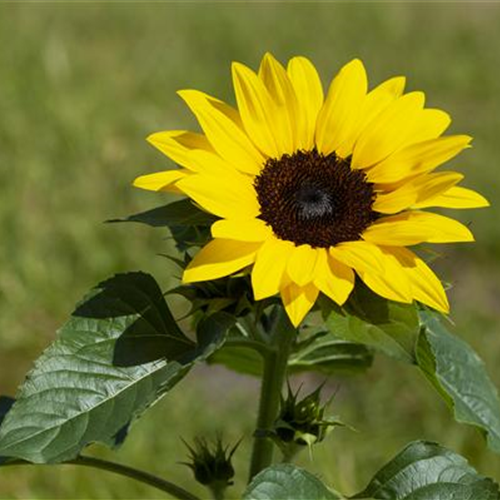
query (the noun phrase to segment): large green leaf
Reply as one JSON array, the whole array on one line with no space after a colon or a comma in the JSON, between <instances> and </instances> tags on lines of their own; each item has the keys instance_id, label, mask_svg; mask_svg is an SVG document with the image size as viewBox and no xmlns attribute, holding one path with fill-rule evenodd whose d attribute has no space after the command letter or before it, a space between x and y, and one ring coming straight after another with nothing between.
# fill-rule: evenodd
<instances>
[{"instance_id":1,"label":"large green leaf","mask_svg":"<svg viewBox=\"0 0 500 500\"><path fill-rule=\"evenodd\" d=\"M346 305L341 308L328 299L322 297L320 303L324 318L327 326L334 335L349 341L367 345L397 359L411 363L415 362L414 351L419 331L419 324L416 306L412 304L404 304L387 300L370 291L366 286L358 282Z\"/></svg>"},{"instance_id":2,"label":"large green leaf","mask_svg":"<svg viewBox=\"0 0 500 500\"><path fill-rule=\"evenodd\" d=\"M483 362L472 348L464 341L448 332L443 324L434 313L423 312L421 318L423 327L417 346L417 358L419 367L453 410L455 418L458 422L474 425L482 431L486 436L489 447L496 452L500 454L500 404L496 388L489 378Z\"/></svg>"},{"instance_id":3,"label":"large green leaf","mask_svg":"<svg viewBox=\"0 0 500 500\"><path fill-rule=\"evenodd\" d=\"M362 371L370 367L373 360L373 353L364 345L343 340L335 336L328 332L320 332L306 340L298 343L295 348L289 359L289 369L291 372L312 371L317 371L328 374L346 373Z\"/></svg>"},{"instance_id":4,"label":"large green leaf","mask_svg":"<svg viewBox=\"0 0 500 500\"><path fill-rule=\"evenodd\" d=\"M255 476L245 492L243 496L243 500L335 500L341 498L329 489L317 478L310 473L300 468L290 464L273 465Z\"/></svg>"},{"instance_id":5,"label":"large green leaf","mask_svg":"<svg viewBox=\"0 0 500 500\"><path fill-rule=\"evenodd\" d=\"M114 446L122 437L129 424L184 377L194 362L205 358L222 344L228 324L227 319L214 316L200 323L198 335L203 340L197 344L186 337L177 327L159 288L151 276L141 273L130 273L116 276L100 284L77 308L70 319L60 331L57 338L38 360L19 392L17 400L7 415L0 429L0 455L41 463L66 461L75 458L86 445L97 441Z\"/></svg>"},{"instance_id":6,"label":"large green leaf","mask_svg":"<svg viewBox=\"0 0 500 500\"><path fill-rule=\"evenodd\" d=\"M215 221L216 217L198 208L193 202L188 199L183 199L150 210L122 218L109 220L110 223L123 222L136 222L145 224L154 227L174 227L207 226Z\"/></svg>"},{"instance_id":7,"label":"large green leaf","mask_svg":"<svg viewBox=\"0 0 500 500\"><path fill-rule=\"evenodd\" d=\"M410 444L376 474L365 490L351 498L364 499L368 498L378 500L498 500L500 496L498 486L492 480L479 475L473 468L469 466L465 458L434 443L421 441L417 441Z\"/></svg>"}]
</instances>

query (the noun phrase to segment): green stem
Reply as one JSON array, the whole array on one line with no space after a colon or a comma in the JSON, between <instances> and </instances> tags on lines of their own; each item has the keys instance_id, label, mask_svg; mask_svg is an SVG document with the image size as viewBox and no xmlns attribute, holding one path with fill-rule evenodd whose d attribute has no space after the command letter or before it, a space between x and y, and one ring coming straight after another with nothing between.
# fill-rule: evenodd
<instances>
[{"instance_id":1,"label":"green stem","mask_svg":"<svg viewBox=\"0 0 500 500\"><path fill-rule=\"evenodd\" d=\"M218 484L216 484L210 487L209 487L212 493L213 499L216 500L224 500L224 493L228 485L226 481L225 481Z\"/></svg>"},{"instance_id":2,"label":"green stem","mask_svg":"<svg viewBox=\"0 0 500 500\"><path fill-rule=\"evenodd\" d=\"M283 450L282 449L283 455L281 463L291 463L292 461L296 456L303 448L303 447L293 442L289 443L288 444L287 448Z\"/></svg>"},{"instance_id":3,"label":"green stem","mask_svg":"<svg viewBox=\"0 0 500 500\"><path fill-rule=\"evenodd\" d=\"M60 464L62 465L69 464L86 466L108 471L117 474L128 477L137 481L141 482L165 492L171 495L178 500L200 500L199 498L175 484L141 470L138 470L131 467L108 461L91 457L81 456L73 460ZM23 460L13 460L3 464L2 467L6 466L23 465L37 465Z\"/></svg>"},{"instance_id":4,"label":"green stem","mask_svg":"<svg viewBox=\"0 0 500 500\"><path fill-rule=\"evenodd\" d=\"M257 422L257 430L261 431L270 430L278 414L282 388L285 380L290 349L296 335L296 331L290 322L285 311L281 308L280 315L276 322L271 335L271 349L263 355L264 361L263 376L261 386L260 398ZM272 464L274 447L273 441L266 437L255 436L251 459L249 481L262 470Z\"/></svg>"}]
</instances>

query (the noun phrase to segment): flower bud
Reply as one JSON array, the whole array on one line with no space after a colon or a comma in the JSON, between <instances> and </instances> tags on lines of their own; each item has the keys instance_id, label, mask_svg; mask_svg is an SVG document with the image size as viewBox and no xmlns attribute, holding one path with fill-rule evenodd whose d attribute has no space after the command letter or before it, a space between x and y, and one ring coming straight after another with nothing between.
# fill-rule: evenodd
<instances>
[{"instance_id":1,"label":"flower bud","mask_svg":"<svg viewBox=\"0 0 500 500\"><path fill-rule=\"evenodd\" d=\"M324 416L325 410L329 403L321 405L321 386L299 401L298 399L300 388L295 394L288 385L288 393L286 399L282 397L280 412L273 426L272 437L286 456L294 455L301 447L308 446L321 442L326 436L329 431L335 426L343 426L344 424L335 418Z\"/></svg>"},{"instance_id":2,"label":"flower bud","mask_svg":"<svg viewBox=\"0 0 500 500\"><path fill-rule=\"evenodd\" d=\"M227 487L233 484L232 479L235 473L231 460L240 442L239 442L228 452L229 446L223 447L222 441L219 436L214 442L210 444L203 438L195 438L193 446L184 442L190 453L190 462L184 462L193 472L196 480L201 484L207 487L214 492L224 491Z\"/></svg>"}]
</instances>

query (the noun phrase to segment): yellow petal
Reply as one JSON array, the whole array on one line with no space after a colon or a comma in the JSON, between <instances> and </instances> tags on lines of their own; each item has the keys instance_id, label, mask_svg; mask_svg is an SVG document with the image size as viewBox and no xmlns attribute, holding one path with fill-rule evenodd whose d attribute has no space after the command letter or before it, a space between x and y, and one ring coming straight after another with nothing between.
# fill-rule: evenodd
<instances>
[{"instance_id":1,"label":"yellow petal","mask_svg":"<svg viewBox=\"0 0 500 500\"><path fill-rule=\"evenodd\" d=\"M194 113L213 148L224 158L238 169L244 172L255 174L259 172L265 162L264 158L248 137L242 128L238 112L224 103L199 91L191 90L184 90L177 92Z\"/></svg>"},{"instance_id":2,"label":"yellow petal","mask_svg":"<svg viewBox=\"0 0 500 500\"><path fill-rule=\"evenodd\" d=\"M411 145L400 150L390 156L370 169L365 172L370 182L379 183L389 183L396 182L406 177L428 172L459 154L463 149L467 148L472 138L466 135L456 135L436 138Z\"/></svg>"},{"instance_id":3,"label":"yellow petal","mask_svg":"<svg viewBox=\"0 0 500 500\"><path fill-rule=\"evenodd\" d=\"M294 57L289 62L287 68L287 72L295 90L296 96L298 96L297 130L298 138L298 147L309 151L314 145L314 136L316 127L316 123L319 112L323 104L324 96L321 81L317 72L313 64L306 57Z\"/></svg>"},{"instance_id":4,"label":"yellow petal","mask_svg":"<svg viewBox=\"0 0 500 500\"><path fill-rule=\"evenodd\" d=\"M249 177L242 172L237 170L236 166L228 162L220 156L218 154L203 150L192 150L190 153L193 163L197 163L197 173L215 176L223 176L236 174L238 178L243 178L248 179Z\"/></svg>"},{"instance_id":5,"label":"yellow petal","mask_svg":"<svg viewBox=\"0 0 500 500\"><path fill-rule=\"evenodd\" d=\"M441 172L423 175L416 178L411 182L417 191L416 202L412 205L415 209L421 203L447 190L458 183L464 178L463 174L456 172L447 172L441 171Z\"/></svg>"},{"instance_id":6,"label":"yellow petal","mask_svg":"<svg viewBox=\"0 0 500 500\"><path fill-rule=\"evenodd\" d=\"M406 79L403 77L395 77L384 82L368 93L363 103L358 121L355 127L355 141L367 127L369 127L382 111L388 107L393 102L403 94ZM346 143L337 149L337 154L342 157L345 158L351 154L354 142Z\"/></svg>"},{"instance_id":7,"label":"yellow petal","mask_svg":"<svg viewBox=\"0 0 500 500\"><path fill-rule=\"evenodd\" d=\"M468 228L456 220L440 215L428 212L410 211L404 213L392 216L384 217L379 220L366 229L363 234L364 239L378 245L397 246L405 246L414 245L425 242L436 243L461 242L474 241L473 235Z\"/></svg>"},{"instance_id":8,"label":"yellow petal","mask_svg":"<svg viewBox=\"0 0 500 500\"><path fill-rule=\"evenodd\" d=\"M420 92L411 92L397 99L383 110L372 123L372 124L363 131L355 144L351 163L353 168L367 168L379 162L401 147L411 134L420 116L425 100L424 94Z\"/></svg>"},{"instance_id":9,"label":"yellow petal","mask_svg":"<svg viewBox=\"0 0 500 500\"><path fill-rule=\"evenodd\" d=\"M420 114L418 120L412 133L408 138L407 144L411 144L433 139L437 138L443 133L444 133L451 123L451 118L447 113L441 110L428 108L423 110ZM407 145L404 143L403 147Z\"/></svg>"},{"instance_id":10,"label":"yellow petal","mask_svg":"<svg viewBox=\"0 0 500 500\"><path fill-rule=\"evenodd\" d=\"M188 169L195 170L199 170L199 167L191 155L191 151L199 149L212 152L214 151L205 135L186 131L165 131L152 134L146 140L178 164Z\"/></svg>"},{"instance_id":11,"label":"yellow petal","mask_svg":"<svg viewBox=\"0 0 500 500\"><path fill-rule=\"evenodd\" d=\"M369 93L368 96L380 93L387 93L393 96L393 98L398 98L403 94L406 83L406 77L402 76L396 76L398 77L393 77L385 81L380 84Z\"/></svg>"},{"instance_id":12,"label":"yellow petal","mask_svg":"<svg viewBox=\"0 0 500 500\"><path fill-rule=\"evenodd\" d=\"M296 150L303 147L301 142L299 142L298 115L298 101L295 90L285 69L270 53L266 53L261 63L259 70L259 77L263 82L269 93L275 105L275 114L273 117L273 126L275 135L281 152L291 154Z\"/></svg>"},{"instance_id":13,"label":"yellow petal","mask_svg":"<svg viewBox=\"0 0 500 500\"><path fill-rule=\"evenodd\" d=\"M410 207L419 208L423 202L425 207L425 201L440 194L456 184L465 177L462 174L454 172L440 172L433 174L425 174L405 183L399 188L391 192L379 194L375 200L373 206L373 210L386 214L394 214Z\"/></svg>"},{"instance_id":14,"label":"yellow petal","mask_svg":"<svg viewBox=\"0 0 500 500\"><path fill-rule=\"evenodd\" d=\"M294 248L288 262L287 272L290 278L299 286L303 286L311 282L314 277L314 271L316 264L317 250L306 244L295 247Z\"/></svg>"},{"instance_id":15,"label":"yellow petal","mask_svg":"<svg viewBox=\"0 0 500 500\"><path fill-rule=\"evenodd\" d=\"M278 293L281 287L283 276L290 256L294 247L293 243L272 237L265 241L257 253L251 277L255 300L261 300L274 295Z\"/></svg>"},{"instance_id":16,"label":"yellow petal","mask_svg":"<svg viewBox=\"0 0 500 500\"><path fill-rule=\"evenodd\" d=\"M480 194L470 189L465 188L458 186L450 188L444 192L426 200L415 204L414 208L440 207L458 209L465 209L486 207L490 205L487 199Z\"/></svg>"},{"instance_id":17,"label":"yellow petal","mask_svg":"<svg viewBox=\"0 0 500 500\"><path fill-rule=\"evenodd\" d=\"M232 68L233 84L237 102L242 121L247 134L258 148L266 155L275 158L279 158L283 152L279 150L283 139L280 134L281 130L276 130L274 126L274 119L278 112L274 103L267 89L263 83L252 70L240 63L233 63Z\"/></svg>"},{"instance_id":18,"label":"yellow petal","mask_svg":"<svg viewBox=\"0 0 500 500\"><path fill-rule=\"evenodd\" d=\"M355 59L344 66L332 82L324 104L318 116L316 134L316 144L319 151L326 155L336 150L343 145L349 149L349 145L353 143L355 138L355 127L358 121L367 89L367 78L365 69L361 60Z\"/></svg>"},{"instance_id":19,"label":"yellow petal","mask_svg":"<svg viewBox=\"0 0 500 500\"><path fill-rule=\"evenodd\" d=\"M247 219L256 217L260 212L260 207L257 200L254 188L252 184L252 180L248 177L233 171L220 176L204 174L194 174L186 177L178 182L178 187L206 210L222 218L239 219Z\"/></svg>"},{"instance_id":20,"label":"yellow petal","mask_svg":"<svg viewBox=\"0 0 500 500\"><path fill-rule=\"evenodd\" d=\"M353 268L357 271L371 271L376 273L383 271L381 251L376 246L370 243L359 240L361 241L345 242L341 243L329 249L330 255L335 259L348 266Z\"/></svg>"},{"instance_id":21,"label":"yellow petal","mask_svg":"<svg viewBox=\"0 0 500 500\"><path fill-rule=\"evenodd\" d=\"M392 253L381 252L383 265L383 273L375 273L371 271L362 271L358 273L367 286L379 295L388 299L411 304L412 300L411 286L408 277L399 262Z\"/></svg>"},{"instance_id":22,"label":"yellow petal","mask_svg":"<svg viewBox=\"0 0 500 500\"><path fill-rule=\"evenodd\" d=\"M429 267L425 263L422 259L418 258L414 253L407 249L402 247L385 247L383 251L394 255L403 268L410 283L412 297L416 300L432 307L435 309L445 313L449 312L449 304L443 287L440 281Z\"/></svg>"},{"instance_id":23,"label":"yellow petal","mask_svg":"<svg viewBox=\"0 0 500 500\"><path fill-rule=\"evenodd\" d=\"M316 267L314 273L314 284L318 287L320 291L326 295L339 305L343 305L350 294L354 286L354 273L351 268L345 265L329 256L326 249L317 249Z\"/></svg>"},{"instance_id":24,"label":"yellow petal","mask_svg":"<svg viewBox=\"0 0 500 500\"><path fill-rule=\"evenodd\" d=\"M180 192L176 186L176 182L190 175L191 171L184 169L175 169L151 174L144 175L136 178L133 182L133 186L147 190L158 191Z\"/></svg>"},{"instance_id":25,"label":"yellow petal","mask_svg":"<svg viewBox=\"0 0 500 500\"><path fill-rule=\"evenodd\" d=\"M298 286L293 282L281 290L281 294L285 309L292 323L297 328L314 304L318 296L319 292L318 288L314 284L309 284L303 287Z\"/></svg>"},{"instance_id":26,"label":"yellow petal","mask_svg":"<svg viewBox=\"0 0 500 500\"><path fill-rule=\"evenodd\" d=\"M197 253L184 272L183 277L183 282L186 283L211 280L226 276L238 271L254 262L256 253L262 243L252 243L221 239L214 239L206 245Z\"/></svg>"},{"instance_id":27,"label":"yellow petal","mask_svg":"<svg viewBox=\"0 0 500 500\"><path fill-rule=\"evenodd\" d=\"M272 230L264 221L254 218L249 219L222 219L215 222L211 227L211 233L214 238L221 238L242 241L251 241L256 242L263 241L272 236Z\"/></svg>"}]
</instances>

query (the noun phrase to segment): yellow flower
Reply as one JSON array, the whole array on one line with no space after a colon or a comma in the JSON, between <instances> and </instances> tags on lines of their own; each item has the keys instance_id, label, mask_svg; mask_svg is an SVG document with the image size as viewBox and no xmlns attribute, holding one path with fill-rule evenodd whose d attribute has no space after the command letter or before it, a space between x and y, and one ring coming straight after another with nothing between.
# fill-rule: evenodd
<instances>
[{"instance_id":1,"label":"yellow flower","mask_svg":"<svg viewBox=\"0 0 500 500\"><path fill-rule=\"evenodd\" d=\"M476 192L457 186L464 176L450 171L434 172L436 168L469 146L472 137L465 135L441 136L452 121L446 112L424 107L424 93L416 91L404 94L405 77L394 77L368 91L367 76L362 62L356 59L345 65L333 80L325 97L318 74L311 62L303 57L293 57L285 69L271 54L265 54L257 74L241 63L233 63L232 72L237 109L200 91L186 90L178 92L199 121L203 134L184 131L157 132L147 139L183 168L137 177L135 186L156 191L175 191L184 193L204 209L220 218L210 227L213 239L196 254L184 273L184 283L210 280L229 275L249 266L255 299L260 300L280 293L286 310L294 325L298 326L322 292L341 306L352 291L356 273L375 293L392 300L409 303L415 300L447 313L449 305L440 281L424 262L406 247L426 242L435 243L474 241L468 228L453 219L423 210L431 207L470 208L487 206L488 202Z\"/></svg>"}]
</instances>

